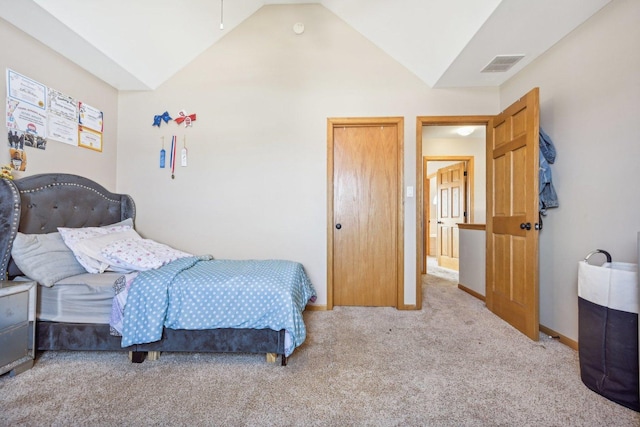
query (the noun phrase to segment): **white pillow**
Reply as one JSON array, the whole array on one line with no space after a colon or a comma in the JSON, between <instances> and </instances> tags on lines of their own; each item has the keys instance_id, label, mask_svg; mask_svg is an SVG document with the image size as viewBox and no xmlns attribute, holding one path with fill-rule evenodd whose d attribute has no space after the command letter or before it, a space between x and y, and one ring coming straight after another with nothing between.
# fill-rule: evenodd
<instances>
[{"instance_id":1,"label":"white pillow","mask_svg":"<svg viewBox=\"0 0 640 427\"><path fill-rule=\"evenodd\" d=\"M103 235L121 232L132 228L132 225L120 225L125 222L101 227L95 227L73 228L59 227L58 230L65 244L73 253L78 262L90 273L100 273L104 271L102 262L85 255L78 247L79 242L86 239Z\"/></svg>"}]
</instances>

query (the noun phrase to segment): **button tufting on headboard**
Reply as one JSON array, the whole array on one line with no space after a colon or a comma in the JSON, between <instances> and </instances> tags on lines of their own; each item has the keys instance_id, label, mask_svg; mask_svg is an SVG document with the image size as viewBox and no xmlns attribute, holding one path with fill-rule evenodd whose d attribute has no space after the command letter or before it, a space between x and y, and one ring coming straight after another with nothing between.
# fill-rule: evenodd
<instances>
[{"instance_id":1,"label":"button tufting on headboard","mask_svg":"<svg viewBox=\"0 0 640 427\"><path fill-rule=\"evenodd\" d=\"M111 192L95 182L86 178L69 174L41 174L27 177L14 181L0 180L0 230L10 229L10 233L3 232L0 236L0 273L4 278L8 269L12 268L12 273L19 272L10 261L11 247L17 231L29 234L39 234L57 231L57 227L85 227L106 225L130 218L135 219L135 203L130 196Z\"/></svg>"}]
</instances>

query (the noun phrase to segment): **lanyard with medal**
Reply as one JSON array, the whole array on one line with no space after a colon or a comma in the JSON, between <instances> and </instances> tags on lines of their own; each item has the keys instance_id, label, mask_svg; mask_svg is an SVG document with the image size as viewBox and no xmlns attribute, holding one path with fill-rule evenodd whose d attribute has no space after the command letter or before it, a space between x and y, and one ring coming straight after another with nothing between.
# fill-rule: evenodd
<instances>
[{"instance_id":1,"label":"lanyard with medal","mask_svg":"<svg viewBox=\"0 0 640 427\"><path fill-rule=\"evenodd\" d=\"M175 179L175 167L176 155L177 137L174 135L172 138L170 155L171 177L173 179Z\"/></svg>"}]
</instances>

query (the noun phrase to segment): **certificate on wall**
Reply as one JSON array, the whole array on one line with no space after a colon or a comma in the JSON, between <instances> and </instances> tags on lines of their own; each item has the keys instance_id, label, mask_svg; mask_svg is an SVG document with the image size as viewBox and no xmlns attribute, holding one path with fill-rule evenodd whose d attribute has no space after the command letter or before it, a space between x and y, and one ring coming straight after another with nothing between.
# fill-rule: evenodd
<instances>
[{"instance_id":1,"label":"certificate on wall","mask_svg":"<svg viewBox=\"0 0 640 427\"><path fill-rule=\"evenodd\" d=\"M102 152L103 115L102 111L79 101L78 106L79 113L78 118L78 145L82 147L91 149Z\"/></svg>"},{"instance_id":2,"label":"certificate on wall","mask_svg":"<svg viewBox=\"0 0 640 427\"><path fill-rule=\"evenodd\" d=\"M7 128L17 131L30 134L35 137L46 139L47 133L47 115L46 111L36 108L27 103L10 98L7 98Z\"/></svg>"},{"instance_id":3,"label":"certificate on wall","mask_svg":"<svg viewBox=\"0 0 640 427\"><path fill-rule=\"evenodd\" d=\"M45 140L47 136L47 87L38 82L7 68L7 91L6 124L9 129L26 133L34 137L38 137Z\"/></svg>"},{"instance_id":4,"label":"certificate on wall","mask_svg":"<svg viewBox=\"0 0 640 427\"><path fill-rule=\"evenodd\" d=\"M78 103L79 113L79 125L93 130L102 133L103 131L103 113L99 110L84 103L80 102Z\"/></svg>"},{"instance_id":5,"label":"certificate on wall","mask_svg":"<svg viewBox=\"0 0 640 427\"><path fill-rule=\"evenodd\" d=\"M102 132L97 132L93 130L83 126L78 126L78 146L102 152Z\"/></svg>"},{"instance_id":6,"label":"certificate on wall","mask_svg":"<svg viewBox=\"0 0 640 427\"><path fill-rule=\"evenodd\" d=\"M44 85L7 68L7 96L16 100L32 106L41 110L46 111L47 107L47 87Z\"/></svg>"},{"instance_id":7,"label":"certificate on wall","mask_svg":"<svg viewBox=\"0 0 640 427\"><path fill-rule=\"evenodd\" d=\"M64 94L54 89L49 88L49 104L48 127L48 138L76 146L78 145L78 102L72 97Z\"/></svg>"}]
</instances>

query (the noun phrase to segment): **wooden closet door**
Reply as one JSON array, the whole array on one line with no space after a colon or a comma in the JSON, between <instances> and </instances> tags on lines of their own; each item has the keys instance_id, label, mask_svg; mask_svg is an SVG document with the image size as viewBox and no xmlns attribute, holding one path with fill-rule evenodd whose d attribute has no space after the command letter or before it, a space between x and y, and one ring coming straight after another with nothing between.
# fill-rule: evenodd
<instances>
[{"instance_id":1,"label":"wooden closet door","mask_svg":"<svg viewBox=\"0 0 640 427\"><path fill-rule=\"evenodd\" d=\"M398 125L359 125L333 128L333 204L332 253L333 305L376 306L396 306L398 290L398 232L399 168Z\"/></svg>"}]
</instances>

